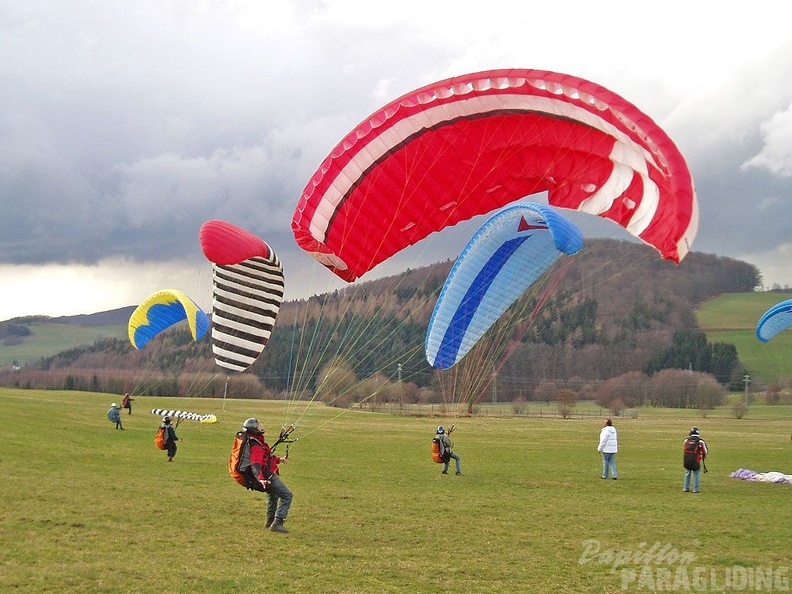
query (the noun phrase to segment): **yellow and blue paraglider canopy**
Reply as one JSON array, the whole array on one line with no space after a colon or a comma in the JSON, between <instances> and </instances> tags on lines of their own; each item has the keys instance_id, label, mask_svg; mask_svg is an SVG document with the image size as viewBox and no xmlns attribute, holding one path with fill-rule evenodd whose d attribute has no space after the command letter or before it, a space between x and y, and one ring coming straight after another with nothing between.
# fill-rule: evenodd
<instances>
[{"instance_id":1,"label":"yellow and blue paraglider canopy","mask_svg":"<svg viewBox=\"0 0 792 594\"><path fill-rule=\"evenodd\" d=\"M181 321L187 320L193 339L197 341L202 338L209 328L209 319L206 313L191 299L181 291L173 289L167 289L156 292L145 299L134 311L130 317L128 327L128 334L130 342L136 349L140 349L150 340L160 332Z\"/></svg>"}]
</instances>

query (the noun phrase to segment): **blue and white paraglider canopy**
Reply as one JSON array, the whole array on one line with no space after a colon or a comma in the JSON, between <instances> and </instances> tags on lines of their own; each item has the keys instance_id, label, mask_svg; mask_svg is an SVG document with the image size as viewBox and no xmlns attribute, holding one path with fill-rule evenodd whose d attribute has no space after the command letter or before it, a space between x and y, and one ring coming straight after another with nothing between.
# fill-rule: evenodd
<instances>
[{"instance_id":1,"label":"blue and white paraglider canopy","mask_svg":"<svg viewBox=\"0 0 792 594\"><path fill-rule=\"evenodd\" d=\"M447 369L462 359L483 335L514 302L563 254L576 254L583 246L583 237L578 228L552 207L527 202L509 206L497 212L484 223L467 244L452 268L437 301L428 326L425 343L426 356L429 363L438 369Z\"/></svg>"},{"instance_id":2,"label":"blue and white paraglider canopy","mask_svg":"<svg viewBox=\"0 0 792 594\"><path fill-rule=\"evenodd\" d=\"M761 317L758 322L756 328L756 334L759 340L763 342L767 342L777 334L782 331L792 326L792 299L788 299L777 304L768 309Z\"/></svg>"}]
</instances>

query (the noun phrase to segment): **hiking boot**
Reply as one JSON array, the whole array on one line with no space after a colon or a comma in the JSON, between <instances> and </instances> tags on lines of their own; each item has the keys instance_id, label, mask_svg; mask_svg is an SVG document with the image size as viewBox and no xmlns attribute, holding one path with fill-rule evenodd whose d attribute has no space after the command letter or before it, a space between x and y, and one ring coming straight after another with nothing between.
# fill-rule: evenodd
<instances>
[{"instance_id":1,"label":"hiking boot","mask_svg":"<svg viewBox=\"0 0 792 594\"><path fill-rule=\"evenodd\" d=\"M265 525L265 528L269 528L272 526L274 519L275 518L267 518Z\"/></svg>"},{"instance_id":2,"label":"hiking boot","mask_svg":"<svg viewBox=\"0 0 792 594\"><path fill-rule=\"evenodd\" d=\"M275 518L271 526L270 525L270 530L274 532L285 533L289 532L283 525L284 520L277 518Z\"/></svg>"}]
</instances>

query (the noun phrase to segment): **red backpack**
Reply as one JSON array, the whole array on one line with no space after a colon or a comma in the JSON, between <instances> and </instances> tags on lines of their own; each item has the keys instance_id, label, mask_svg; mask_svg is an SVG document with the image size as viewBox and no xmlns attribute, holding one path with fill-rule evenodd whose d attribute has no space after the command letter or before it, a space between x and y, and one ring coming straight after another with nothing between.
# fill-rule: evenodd
<instances>
[{"instance_id":1,"label":"red backpack","mask_svg":"<svg viewBox=\"0 0 792 594\"><path fill-rule=\"evenodd\" d=\"M702 450L700 442L700 437L697 435L693 435L685 439L683 453L683 465L686 470L696 471L700 469L702 457Z\"/></svg>"}]
</instances>

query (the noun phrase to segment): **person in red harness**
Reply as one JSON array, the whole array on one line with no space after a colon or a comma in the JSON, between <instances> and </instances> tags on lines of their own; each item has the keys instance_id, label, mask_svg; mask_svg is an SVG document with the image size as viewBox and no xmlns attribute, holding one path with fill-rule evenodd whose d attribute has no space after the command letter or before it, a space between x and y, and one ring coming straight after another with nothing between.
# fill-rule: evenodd
<instances>
[{"instance_id":1,"label":"person in red harness","mask_svg":"<svg viewBox=\"0 0 792 594\"><path fill-rule=\"evenodd\" d=\"M283 525L287 518L293 497L292 493L279 476L279 465L287 460L274 455L264 438L264 431L256 418L249 418L243 423L243 427L249 436L250 467L244 472L249 473L248 483L251 489L267 492L267 520L265 526L274 532L287 533L288 531Z\"/></svg>"},{"instance_id":2,"label":"person in red harness","mask_svg":"<svg viewBox=\"0 0 792 594\"><path fill-rule=\"evenodd\" d=\"M132 414L132 407L131 403L134 399L129 396L129 393L125 393L123 398L122 401L122 409L128 409L128 414Z\"/></svg>"}]
</instances>

